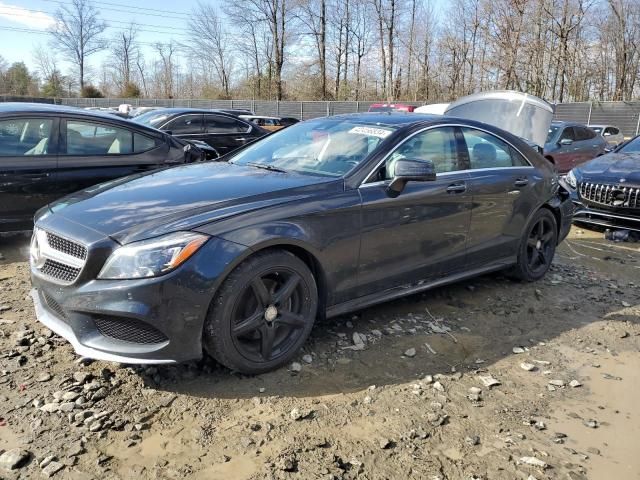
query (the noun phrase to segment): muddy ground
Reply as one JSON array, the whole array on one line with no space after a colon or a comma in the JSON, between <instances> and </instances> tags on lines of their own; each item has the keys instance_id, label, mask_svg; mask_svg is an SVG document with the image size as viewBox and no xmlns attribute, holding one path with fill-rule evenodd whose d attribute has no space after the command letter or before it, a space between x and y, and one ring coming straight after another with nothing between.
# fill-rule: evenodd
<instances>
[{"instance_id":1,"label":"muddy ground","mask_svg":"<svg viewBox=\"0 0 640 480\"><path fill-rule=\"evenodd\" d=\"M317 325L295 366L257 377L243 377L208 361L173 367L135 367L78 359L69 345L36 322L28 295L27 238L0 239L0 429L0 473L0 478L121 479L405 479L640 479L640 324L640 244L607 242L602 234L574 228L568 241L562 245L547 279L534 284L514 283L498 273L382 305ZM354 333L366 336L365 348L354 346Z\"/></svg>"}]
</instances>

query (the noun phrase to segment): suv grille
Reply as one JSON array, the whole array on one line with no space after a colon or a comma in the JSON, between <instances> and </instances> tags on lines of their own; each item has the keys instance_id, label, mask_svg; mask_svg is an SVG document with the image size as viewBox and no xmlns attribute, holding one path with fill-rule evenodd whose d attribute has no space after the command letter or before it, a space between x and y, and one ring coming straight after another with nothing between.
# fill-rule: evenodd
<instances>
[{"instance_id":1,"label":"suv grille","mask_svg":"<svg viewBox=\"0 0 640 480\"><path fill-rule=\"evenodd\" d=\"M47 259L44 264L40 272L44 275L48 276L66 283L72 283L76 279L79 274L81 269L72 267L53 260Z\"/></svg>"},{"instance_id":2,"label":"suv grille","mask_svg":"<svg viewBox=\"0 0 640 480\"><path fill-rule=\"evenodd\" d=\"M46 235L48 243L53 249L83 260L86 259L87 253L87 249L82 245L78 244L49 232L46 232Z\"/></svg>"},{"instance_id":3,"label":"suv grille","mask_svg":"<svg viewBox=\"0 0 640 480\"><path fill-rule=\"evenodd\" d=\"M582 198L588 201L615 208L640 208L640 187L633 187L614 185L591 183L586 182L580 184L579 191Z\"/></svg>"},{"instance_id":4,"label":"suv grille","mask_svg":"<svg viewBox=\"0 0 640 480\"><path fill-rule=\"evenodd\" d=\"M164 334L152 326L144 322L134 319L102 316L94 319L96 326L101 334L107 337L131 343L144 344L153 344L162 343L169 340Z\"/></svg>"}]
</instances>

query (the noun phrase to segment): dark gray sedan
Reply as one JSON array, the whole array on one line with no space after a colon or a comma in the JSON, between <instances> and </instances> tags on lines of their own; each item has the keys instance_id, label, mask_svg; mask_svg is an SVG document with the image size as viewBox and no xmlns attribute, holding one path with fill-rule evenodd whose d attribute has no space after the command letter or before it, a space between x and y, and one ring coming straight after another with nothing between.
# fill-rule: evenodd
<instances>
[{"instance_id":1,"label":"dark gray sedan","mask_svg":"<svg viewBox=\"0 0 640 480\"><path fill-rule=\"evenodd\" d=\"M71 342L80 355L128 363L162 363L200 358L204 349L224 365L244 373L261 373L288 363L304 343L316 321L490 271L509 269L515 277L528 281L542 279L551 265L557 244L569 233L573 210L568 191L561 187L551 164L517 137L483 123L438 116L380 113L330 117L300 123L263 138L221 161L171 168L74 194L40 211L31 247L31 270L37 316L41 322Z\"/></svg>"},{"instance_id":2,"label":"dark gray sedan","mask_svg":"<svg viewBox=\"0 0 640 480\"><path fill-rule=\"evenodd\" d=\"M593 130L584 125L576 123L557 121L553 121L550 127L549 132L544 148L544 156L555 165L558 173L565 173L577 166L605 153L608 145L605 139Z\"/></svg>"}]
</instances>

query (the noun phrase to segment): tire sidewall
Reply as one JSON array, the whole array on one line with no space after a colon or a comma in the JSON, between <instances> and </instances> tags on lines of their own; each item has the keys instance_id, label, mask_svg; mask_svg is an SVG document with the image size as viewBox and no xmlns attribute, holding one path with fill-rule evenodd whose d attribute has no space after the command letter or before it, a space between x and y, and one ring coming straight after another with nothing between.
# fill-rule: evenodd
<instances>
[{"instance_id":1,"label":"tire sidewall","mask_svg":"<svg viewBox=\"0 0 640 480\"><path fill-rule=\"evenodd\" d=\"M285 251L271 251L257 254L246 260L235 269L223 283L219 291L214 298L213 303L205 323L203 343L208 352L221 363L234 370L249 374L263 373L278 368L291 360L306 341L313 327L318 307L317 285L312 273L304 262L294 255ZM279 268L283 270L292 270L300 275L304 295L305 317L310 317L295 343L291 345L286 353L268 362L256 362L248 359L239 352L231 334L232 322L232 315L239 296L248 288L252 280L258 275L272 268Z\"/></svg>"},{"instance_id":2,"label":"tire sidewall","mask_svg":"<svg viewBox=\"0 0 640 480\"><path fill-rule=\"evenodd\" d=\"M520 243L517 267L519 271L519 277L527 281L537 281L544 277L548 271L552 263L555 256L558 234L558 228L556 219L552 212L545 208L542 208L535 213L528 223ZM532 272L529 267L527 253L527 242L533 228L539 220L544 217L550 220L554 228L554 237L551 246L551 258L546 269L539 273Z\"/></svg>"}]
</instances>

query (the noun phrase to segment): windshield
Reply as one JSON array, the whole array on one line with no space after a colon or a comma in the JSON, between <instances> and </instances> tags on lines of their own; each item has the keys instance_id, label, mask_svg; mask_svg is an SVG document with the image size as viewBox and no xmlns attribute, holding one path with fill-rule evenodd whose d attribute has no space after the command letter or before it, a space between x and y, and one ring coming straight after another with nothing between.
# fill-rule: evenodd
<instances>
[{"instance_id":1,"label":"windshield","mask_svg":"<svg viewBox=\"0 0 640 480\"><path fill-rule=\"evenodd\" d=\"M548 134L546 139L546 143L548 143L552 142L556 135L560 127L556 125L551 125L549 129Z\"/></svg>"},{"instance_id":2,"label":"windshield","mask_svg":"<svg viewBox=\"0 0 640 480\"><path fill-rule=\"evenodd\" d=\"M156 128L163 124L164 122L169 116L167 113L160 111L149 111L131 119L131 121Z\"/></svg>"},{"instance_id":3,"label":"windshield","mask_svg":"<svg viewBox=\"0 0 640 480\"><path fill-rule=\"evenodd\" d=\"M592 127L588 127L590 128L598 134L600 134L602 132L603 128L601 127L594 126Z\"/></svg>"},{"instance_id":4,"label":"windshield","mask_svg":"<svg viewBox=\"0 0 640 480\"><path fill-rule=\"evenodd\" d=\"M364 124L348 120L322 119L296 124L269 136L236 154L231 160L233 164L258 166L265 168L318 175L339 177L353 169L378 147L381 142L394 131L394 127Z\"/></svg>"},{"instance_id":5,"label":"windshield","mask_svg":"<svg viewBox=\"0 0 640 480\"><path fill-rule=\"evenodd\" d=\"M618 151L617 149L617 153L640 153L640 137L636 137L636 138L623 145Z\"/></svg>"}]
</instances>

